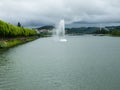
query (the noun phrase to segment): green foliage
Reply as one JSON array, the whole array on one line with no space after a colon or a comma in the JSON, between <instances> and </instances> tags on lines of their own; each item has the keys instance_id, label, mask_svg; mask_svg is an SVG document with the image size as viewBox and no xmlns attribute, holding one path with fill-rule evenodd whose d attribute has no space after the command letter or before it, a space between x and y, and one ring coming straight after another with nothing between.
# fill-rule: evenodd
<instances>
[{"instance_id":1,"label":"green foliage","mask_svg":"<svg viewBox=\"0 0 120 90\"><path fill-rule=\"evenodd\" d=\"M28 28L24 28L12 25L13 24L6 23L0 20L0 38L13 37L24 36L28 37L26 36L33 36L37 34L38 33L34 30Z\"/></svg>"},{"instance_id":2,"label":"green foliage","mask_svg":"<svg viewBox=\"0 0 120 90\"><path fill-rule=\"evenodd\" d=\"M22 44L24 42L21 40L12 40L7 42L7 47L12 47L16 45Z\"/></svg>"},{"instance_id":3,"label":"green foliage","mask_svg":"<svg viewBox=\"0 0 120 90\"><path fill-rule=\"evenodd\" d=\"M9 48L17 45L31 41L35 40L36 39L38 38L36 37L29 37L25 38L21 38L9 40L4 40L0 41L0 49L3 48Z\"/></svg>"},{"instance_id":4,"label":"green foliage","mask_svg":"<svg viewBox=\"0 0 120 90\"><path fill-rule=\"evenodd\" d=\"M17 26L20 27L21 27L21 23L19 21Z\"/></svg>"},{"instance_id":5,"label":"green foliage","mask_svg":"<svg viewBox=\"0 0 120 90\"><path fill-rule=\"evenodd\" d=\"M0 41L0 48L7 47L7 43L4 41Z\"/></svg>"},{"instance_id":6,"label":"green foliage","mask_svg":"<svg viewBox=\"0 0 120 90\"><path fill-rule=\"evenodd\" d=\"M47 37L52 36L52 33L48 32L42 32L37 35L40 37Z\"/></svg>"},{"instance_id":7,"label":"green foliage","mask_svg":"<svg viewBox=\"0 0 120 90\"><path fill-rule=\"evenodd\" d=\"M110 31L102 30L98 30L94 33L97 34L108 34L109 32Z\"/></svg>"},{"instance_id":8,"label":"green foliage","mask_svg":"<svg viewBox=\"0 0 120 90\"><path fill-rule=\"evenodd\" d=\"M111 31L111 34L114 36L120 36L120 30L115 30Z\"/></svg>"}]
</instances>

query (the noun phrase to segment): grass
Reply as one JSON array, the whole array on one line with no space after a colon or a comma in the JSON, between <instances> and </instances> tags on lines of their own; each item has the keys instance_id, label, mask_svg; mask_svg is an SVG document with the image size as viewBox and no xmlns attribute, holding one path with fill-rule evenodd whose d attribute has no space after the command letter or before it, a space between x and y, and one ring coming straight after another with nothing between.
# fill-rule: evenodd
<instances>
[{"instance_id":1,"label":"grass","mask_svg":"<svg viewBox=\"0 0 120 90\"><path fill-rule=\"evenodd\" d=\"M34 37L30 37L32 38L24 38L20 39L22 38L19 39L7 40L1 40L0 43L0 48L8 48L18 45L28 42L32 41L38 38Z\"/></svg>"},{"instance_id":2,"label":"grass","mask_svg":"<svg viewBox=\"0 0 120 90\"><path fill-rule=\"evenodd\" d=\"M24 43L24 41L22 40L11 40L7 42L7 47L11 47Z\"/></svg>"}]
</instances>

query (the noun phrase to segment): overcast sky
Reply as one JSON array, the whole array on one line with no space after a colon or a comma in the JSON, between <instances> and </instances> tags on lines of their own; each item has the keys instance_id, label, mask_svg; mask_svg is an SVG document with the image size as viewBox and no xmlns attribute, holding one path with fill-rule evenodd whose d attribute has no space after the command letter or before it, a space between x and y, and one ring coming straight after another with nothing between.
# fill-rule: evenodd
<instances>
[{"instance_id":1,"label":"overcast sky","mask_svg":"<svg viewBox=\"0 0 120 90\"><path fill-rule=\"evenodd\" d=\"M107 23L105 22L114 23L119 23L120 21L120 0L0 0L0 19L14 24L18 22L18 21L22 23L27 26L36 26L47 24L56 24L60 19L64 19L66 23L66 24L75 22L94 23Z\"/></svg>"}]
</instances>

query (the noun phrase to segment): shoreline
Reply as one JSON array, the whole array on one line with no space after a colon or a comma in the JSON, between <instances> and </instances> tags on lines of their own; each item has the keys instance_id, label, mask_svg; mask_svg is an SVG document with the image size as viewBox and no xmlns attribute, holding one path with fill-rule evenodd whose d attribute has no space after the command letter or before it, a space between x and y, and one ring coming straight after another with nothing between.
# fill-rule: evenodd
<instances>
[{"instance_id":1,"label":"shoreline","mask_svg":"<svg viewBox=\"0 0 120 90\"><path fill-rule=\"evenodd\" d=\"M28 42L33 41L39 38L40 37L35 36L33 37L26 37L14 38L6 39L8 38L1 40L0 41L0 49L10 48L18 45L23 44Z\"/></svg>"}]
</instances>

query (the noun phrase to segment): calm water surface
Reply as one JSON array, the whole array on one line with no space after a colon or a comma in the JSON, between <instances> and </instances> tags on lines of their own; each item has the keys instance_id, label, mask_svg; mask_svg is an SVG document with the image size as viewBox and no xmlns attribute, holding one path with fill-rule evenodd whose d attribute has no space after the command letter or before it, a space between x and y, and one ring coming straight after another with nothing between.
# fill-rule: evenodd
<instances>
[{"instance_id":1,"label":"calm water surface","mask_svg":"<svg viewBox=\"0 0 120 90\"><path fill-rule=\"evenodd\" d=\"M68 36L66 37L68 41L69 42L58 42L53 40L53 38L42 38L35 41L31 42L6 50L0 50L0 90L120 90L120 39L119 37L99 36L86 35L82 36Z\"/></svg>"}]
</instances>

